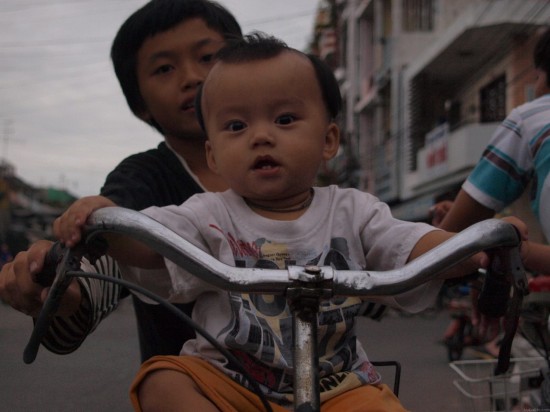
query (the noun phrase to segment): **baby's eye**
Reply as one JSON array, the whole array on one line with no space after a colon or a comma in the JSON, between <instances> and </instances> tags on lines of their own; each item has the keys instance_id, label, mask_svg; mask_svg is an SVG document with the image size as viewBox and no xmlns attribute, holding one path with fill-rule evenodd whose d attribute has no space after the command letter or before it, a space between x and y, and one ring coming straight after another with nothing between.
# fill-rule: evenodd
<instances>
[{"instance_id":1,"label":"baby's eye","mask_svg":"<svg viewBox=\"0 0 550 412\"><path fill-rule=\"evenodd\" d=\"M226 127L227 129L228 130L232 132L237 132L243 130L246 126L244 122L238 121L233 121L229 123L228 123Z\"/></svg>"},{"instance_id":2,"label":"baby's eye","mask_svg":"<svg viewBox=\"0 0 550 412\"><path fill-rule=\"evenodd\" d=\"M291 123L295 120L295 116L294 116L290 114L283 114L285 115L278 116L275 123L283 125L287 125Z\"/></svg>"}]
</instances>

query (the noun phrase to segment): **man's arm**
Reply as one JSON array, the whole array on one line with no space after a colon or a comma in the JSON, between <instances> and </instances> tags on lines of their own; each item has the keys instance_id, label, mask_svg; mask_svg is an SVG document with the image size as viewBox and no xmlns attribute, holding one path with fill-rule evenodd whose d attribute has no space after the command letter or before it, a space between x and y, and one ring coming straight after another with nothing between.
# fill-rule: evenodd
<instances>
[{"instance_id":1,"label":"man's arm","mask_svg":"<svg viewBox=\"0 0 550 412\"><path fill-rule=\"evenodd\" d=\"M42 341L43 345L50 351L57 354L67 354L77 350L90 333L94 331L103 319L116 309L120 300L122 287L111 282L101 281L97 279L77 278L82 297L78 310L69 316L60 316L54 317L50 328ZM121 278L118 266L114 260L107 256L103 256L93 265L84 258L81 263L81 270L94 273L99 273L116 278Z\"/></svg>"},{"instance_id":2,"label":"man's arm","mask_svg":"<svg viewBox=\"0 0 550 412\"><path fill-rule=\"evenodd\" d=\"M474 199L463 190L461 190L452 206L439 227L444 230L458 232L480 221L494 217L495 211L482 205ZM522 258L525 268L530 271L543 274L550 274L550 245L542 244L527 240L526 233L522 242Z\"/></svg>"},{"instance_id":3,"label":"man's arm","mask_svg":"<svg viewBox=\"0 0 550 412\"><path fill-rule=\"evenodd\" d=\"M31 316L37 316L47 296L49 288L45 288L36 282L36 276L42 269L45 257L53 243L49 241L38 241L30 247L28 251L18 253L13 261L5 264L0 272L0 298L5 302L11 305L13 308ZM68 316L75 312L79 306L81 301L81 292L77 282L72 282L62 300L60 306L59 314L63 316Z\"/></svg>"},{"instance_id":4,"label":"man's arm","mask_svg":"<svg viewBox=\"0 0 550 412\"><path fill-rule=\"evenodd\" d=\"M444 230L454 232L458 232L480 221L491 218L495 215L495 211L482 205L465 192L463 189L461 189L448 213L446 215L438 227Z\"/></svg>"},{"instance_id":5,"label":"man's arm","mask_svg":"<svg viewBox=\"0 0 550 412\"><path fill-rule=\"evenodd\" d=\"M536 273L546 275L550 275L550 245L543 244L530 241L524 241L522 245L522 254L524 266L529 270Z\"/></svg>"},{"instance_id":6,"label":"man's arm","mask_svg":"<svg viewBox=\"0 0 550 412\"><path fill-rule=\"evenodd\" d=\"M77 349L89 333L93 331L100 322L104 318L116 308L121 295L119 286L109 282L105 282L94 279L76 279L70 285L61 302L59 311L53 319L51 327L42 342L48 350L60 354L69 353ZM44 288L35 282L36 275L41 271L45 256L53 242L45 241L38 241L30 247L28 251L18 253L14 260L3 266L0 272L0 298L15 309L33 317L37 316L47 296L49 288ZM120 277L117 265L114 260L103 256L93 265L84 259L80 267L84 271L100 273L114 277Z\"/></svg>"},{"instance_id":7,"label":"man's arm","mask_svg":"<svg viewBox=\"0 0 550 412\"><path fill-rule=\"evenodd\" d=\"M148 269L165 269L164 257L145 244L129 236L119 234L105 233L103 237L105 238L108 244L108 254L122 264L139 268Z\"/></svg>"},{"instance_id":8,"label":"man's arm","mask_svg":"<svg viewBox=\"0 0 550 412\"><path fill-rule=\"evenodd\" d=\"M180 161L162 142L158 149L130 156L119 164L108 176L101 192L117 204L131 209L138 210L154 205L179 204L189 196L202 190L181 165ZM109 313L116 308L120 300L129 294L126 290L112 283L95 279L77 279L71 287L78 295L75 308L61 316L55 317L48 333L43 342L50 351L61 354L73 352ZM41 269L44 257L51 246L51 242L39 241L40 246L34 244L28 251L22 252L8 265L4 266L0 272L0 299L12 304L14 308L30 315L37 316L48 291L31 280L29 265L33 262L33 274ZM82 270L94 272L121 278L118 267L113 258L102 258L94 266L82 261ZM24 281L23 290L19 288L12 289L13 283L7 284L8 279L17 279Z\"/></svg>"}]
</instances>

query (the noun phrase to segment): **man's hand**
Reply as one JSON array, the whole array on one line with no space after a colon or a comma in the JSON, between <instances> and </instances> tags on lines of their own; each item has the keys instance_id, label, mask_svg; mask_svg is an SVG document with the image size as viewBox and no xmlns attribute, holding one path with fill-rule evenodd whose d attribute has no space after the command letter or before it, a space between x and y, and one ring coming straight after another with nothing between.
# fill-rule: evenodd
<instances>
[{"instance_id":1,"label":"man's hand","mask_svg":"<svg viewBox=\"0 0 550 412\"><path fill-rule=\"evenodd\" d=\"M479 295L479 290L481 286L481 281L476 281L473 283L477 283L477 287L472 287L470 294L472 301L472 306L471 321L477 333L477 337L483 342L488 342L494 340L502 330L501 325L503 318L496 318L487 316L480 313L477 306Z\"/></svg>"},{"instance_id":2,"label":"man's hand","mask_svg":"<svg viewBox=\"0 0 550 412\"><path fill-rule=\"evenodd\" d=\"M472 325L477 328L479 338L483 341L490 341L496 338L503 329L503 317L497 318L488 316L481 313L478 307L479 291L481 284L476 288L472 288L471 296L472 298ZM501 220L514 225L518 232L520 239L524 244L528 239L528 229L526 224L521 220L515 217L506 217ZM522 249L522 255L524 255L523 246ZM526 256L521 256L523 260Z\"/></svg>"},{"instance_id":3,"label":"man's hand","mask_svg":"<svg viewBox=\"0 0 550 412\"><path fill-rule=\"evenodd\" d=\"M49 288L45 288L36 282L36 276L42 269L45 257L52 245L52 242L43 240L35 243L26 251L18 253L13 261L5 264L0 272L0 299L12 306L14 309L31 316L36 317L40 311L48 295ZM74 280L67 290L61 302L57 315L62 316L68 316L74 313L78 308L81 301L81 293L79 283Z\"/></svg>"},{"instance_id":4,"label":"man's hand","mask_svg":"<svg viewBox=\"0 0 550 412\"><path fill-rule=\"evenodd\" d=\"M436 227L440 227L439 226L451 208L453 204L453 202L449 200L445 200L439 202L435 204L429 209L429 213L431 220L431 224Z\"/></svg>"}]
</instances>

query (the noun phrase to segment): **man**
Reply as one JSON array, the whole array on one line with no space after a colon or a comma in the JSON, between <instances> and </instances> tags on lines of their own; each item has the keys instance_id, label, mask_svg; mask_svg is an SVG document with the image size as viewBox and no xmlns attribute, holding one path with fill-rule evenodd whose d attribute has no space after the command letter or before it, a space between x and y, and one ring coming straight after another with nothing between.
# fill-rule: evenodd
<instances>
[{"instance_id":1,"label":"man","mask_svg":"<svg viewBox=\"0 0 550 412\"><path fill-rule=\"evenodd\" d=\"M194 194L205 191L218 191L227 189L225 182L211 172L206 163L205 136L197 122L193 103L198 88L205 78L213 64L213 56L223 45L227 38L241 37L241 30L235 18L222 6L208 0L152 0L132 14L121 26L112 45L111 56L116 74L130 109L137 117L158 130L165 139L157 148L133 155L122 161L108 176L100 193L120 206L138 210L151 206L162 206L181 203ZM77 349L86 337L117 305L124 292L111 283L86 280L80 280L71 286L65 299L72 302L71 310L55 321L43 343L50 350L56 353L68 353ZM16 257L15 262L4 267L0 273L0 297L18 309L35 317L47 295L47 290L32 281L41 268L44 257L51 244L43 240ZM148 304L134 297L142 361L158 354L178 354L184 342L194 336L194 331L182 324L181 320L158 305ZM103 257L94 268L84 261L83 269L118 275L116 263ZM179 306L183 311L190 315L192 304ZM158 272L153 275L162 283L163 274Z\"/></svg>"},{"instance_id":2,"label":"man","mask_svg":"<svg viewBox=\"0 0 550 412\"><path fill-rule=\"evenodd\" d=\"M514 109L497 129L479 162L463 185L452 206L444 218L439 227L445 230L459 231L477 222L491 217L520 197L530 182L532 186L530 198L532 208L540 224L546 239L550 239L550 29L542 34L535 47L533 56L536 75L535 93L537 98ZM523 263L529 270L540 273L547 273L550 266L550 246L537 243L530 242L526 259Z\"/></svg>"}]
</instances>

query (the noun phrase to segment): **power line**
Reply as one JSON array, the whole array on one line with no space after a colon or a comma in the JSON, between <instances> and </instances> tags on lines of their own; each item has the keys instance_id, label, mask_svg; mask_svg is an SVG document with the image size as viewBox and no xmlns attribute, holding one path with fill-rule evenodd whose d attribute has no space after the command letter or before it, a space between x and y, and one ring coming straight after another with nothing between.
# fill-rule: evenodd
<instances>
[{"instance_id":1,"label":"power line","mask_svg":"<svg viewBox=\"0 0 550 412\"><path fill-rule=\"evenodd\" d=\"M104 38L98 38L76 39L53 39L51 40L43 39L28 41L16 41L0 42L0 49L23 48L41 48L44 46L61 46L72 45L76 46L94 44L111 42L111 39L106 37Z\"/></svg>"},{"instance_id":2,"label":"power line","mask_svg":"<svg viewBox=\"0 0 550 412\"><path fill-rule=\"evenodd\" d=\"M44 46L60 46L73 45L77 46L110 42L113 40L109 37L95 37L97 38L73 39L38 39L30 41L0 41L0 49L21 48L40 48ZM242 26L254 26L260 24L264 24L277 23L279 29L282 22L284 26L292 26L292 20L315 14L315 10L311 11L305 11L298 13L287 14L265 19L254 20L242 23Z\"/></svg>"},{"instance_id":3,"label":"power line","mask_svg":"<svg viewBox=\"0 0 550 412\"><path fill-rule=\"evenodd\" d=\"M50 59L55 58L59 58L86 53L86 57L90 57L90 49L84 49L88 46L103 43L110 44L110 38L96 37L95 38L79 39L55 39L51 40L39 39L28 41L10 41L0 42L0 54L2 57L2 63L0 67L8 65L12 67L12 71L17 70L16 62L31 58L35 60L39 52L42 63L38 66L43 67L49 64ZM313 13L316 10L303 10L293 13L285 13L262 19L250 20L243 24L250 25L256 25L274 23L279 23L278 27L279 36L288 39L298 37L293 33L298 33L294 25L296 20ZM46 81L56 81L57 78L65 75L63 74L58 75L46 76ZM15 84L1 87L2 89L18 87L23 85L15 83ZM79 3L83 3L79 1L68 1L63 4ZM42 80L35 80L34 84L40 83ZM68 64L72 65L75 63L71 60ZM60 64L67 64L60 60ZM107 56L107 47L104 55ZM58 2L48 4L60 4ZM307 41L307 37L304 37L304 41ZM35 6L42 4L34 3ZM82 46L82 50L77 49ZM106 62L109 57L105 57ZM28 61L23 64L28 65ZM87 76L85 73L82 78ZM30 53L34 53L31 57ZM4 74L7 72L2 70ZM74 77L78 77L77 73Z\"/></svg>"},{"instance_id":4,"label":"power line","mask_svg":"<svg viewBox=\"0 0 550 412\"><path fill-rule=\"evenodd\" d=\"M274 23L281 23L281 20L284 20L284 22L288 22L290 20L296 19L307 16L311 15L312 16L317 12L317 8L310 10L306 10L299 12L294 12L286 14L283 14L269 18L261 19L246 21L242 22L242 26L250 26L259 24Z\"/></svg>"},{"instance_id":5,"label":"power line","mask_svg":"<svg viewBox=\"0 0 550 412\"><path fill-rule=\"evenodd\" d=\"M45 0L44 2L38 1L32 3L27 0L25 3L18 1L14 4L8 5L4 3L0 8L0 13L11 13L26 12L30 10L35 10L43 8L47 8L56 7L62 5L80 4L89 3L89 0L56 0L58 1ZM110 3L114 3L115 1L122 2L127 2L130 0L110 0Z\"/></svg>"}]
</instances>

